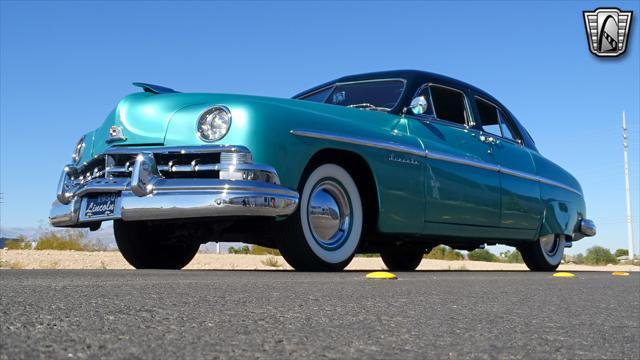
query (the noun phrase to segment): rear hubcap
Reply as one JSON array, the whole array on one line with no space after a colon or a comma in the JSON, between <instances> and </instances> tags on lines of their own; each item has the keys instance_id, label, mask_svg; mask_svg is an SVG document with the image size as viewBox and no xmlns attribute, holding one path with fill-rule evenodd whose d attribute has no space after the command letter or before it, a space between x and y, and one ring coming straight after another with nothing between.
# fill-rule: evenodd
<instances>
[{"instance_id":1,"label":"rear hubcap","mask_svg":"<svg viewBox=\"0 0 640 360\"><path fill-rule=\"evenodd\" d=\"M560 242L559 236L554 234L549 234L551 235L545 235L540 238L540 242L542 249L547 255L552 256L556 254L558 250Z\"/></svg>"}]
</instances>

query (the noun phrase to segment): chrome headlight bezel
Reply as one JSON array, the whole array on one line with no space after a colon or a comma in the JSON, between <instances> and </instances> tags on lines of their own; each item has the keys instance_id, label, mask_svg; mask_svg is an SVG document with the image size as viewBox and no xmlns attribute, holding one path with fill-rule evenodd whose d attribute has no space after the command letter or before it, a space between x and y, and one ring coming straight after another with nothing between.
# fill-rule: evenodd
<instances>
[{"instance_id":1,"label":"chrome headlight bezel","mask_svg":"<svg viewBox=\"0 0 640 360\"><path fill-rule=\"evenodd\" d=\"M208 108L199 115L196 127L196 133L200 139L206 142L214 142L223 138L228 132L232 123L232 114L228 107L221 105L216 105Z\"/></svg>"},{"instance_id":2,"label":"chrome headlight bezel","mask_svg":"<svg viewBox=\"0 0 640 360\"><path fill-rule=\"evenodd\" d=\"M82 136L75 146L72 156L72 161L77 164L79 162L83 155L85 147L85 136Z\"/></svg>"}]
</instances>

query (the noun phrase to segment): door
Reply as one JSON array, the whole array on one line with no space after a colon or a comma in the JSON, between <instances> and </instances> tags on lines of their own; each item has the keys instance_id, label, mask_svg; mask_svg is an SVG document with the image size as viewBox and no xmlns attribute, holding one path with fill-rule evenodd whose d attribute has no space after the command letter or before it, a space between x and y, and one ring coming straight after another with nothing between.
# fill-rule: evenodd
<instances>
[{"instance_id":1,"label":"door","mask_svg":"<svg viewBox=\"0 0 640 360\"><path fill-rule=\"evenodd\" d=\"M542 203L540 199L540 185L536 178L536 171L534 162L527 148L522 145L522 139L516 127L503 110L493 103L481 97L474 97L476 112L482 131L481 136L490 143L492 155L500 166L501 188L501 209L500 226L504 228L519 229L535 229L539 226L543 209Z\"/></svg>"},{"instance_id":2,"label":"door","mask_svg":"<svg viewBox=\"0 0 640 360\"><path fill-rule=\"evenodd\" d=\"M457 224L498 227L500 222L500 181L497 164L491 153L491 146L480 139L477 130L471 129L473 122L467 97L463 90L441 84L427 84L420 89L415 96L424 96L428 104L425 114L418 117L420 121L412 121L412 134L419 138L428 152L425 170L426 201L425 218L426 223Z\"/></svg>"}]
</instances>

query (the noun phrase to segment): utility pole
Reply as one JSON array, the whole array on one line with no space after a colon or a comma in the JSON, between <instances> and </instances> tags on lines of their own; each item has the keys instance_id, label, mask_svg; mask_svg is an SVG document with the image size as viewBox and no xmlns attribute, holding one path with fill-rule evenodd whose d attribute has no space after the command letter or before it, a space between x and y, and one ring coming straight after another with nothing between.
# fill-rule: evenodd
<instances>
[{"instance_id":1,"label":"utility pole","mask_svg":"<svg viewBox=\"0 0 640 360\"><path fill-rule=\"evenodd\" d=\"M220 243L218 242L216 242L216 254L220 254Z\"/></svg>"},{"instance_id":2,"label":"utility pole","mask_svg":"<svg viewBox=\"0 0 640 360\"><path fill-rule=\"evenodd\" d=\"M625 183L626 199L627 227L628 247L629 257L630 261L634 259L633 237L632 226L631 201L630 192L629 166L628 161L628 141L626 121L626 115L624 110L622 114L623 132L624 160Z\"/></svg>"}]
</instances>

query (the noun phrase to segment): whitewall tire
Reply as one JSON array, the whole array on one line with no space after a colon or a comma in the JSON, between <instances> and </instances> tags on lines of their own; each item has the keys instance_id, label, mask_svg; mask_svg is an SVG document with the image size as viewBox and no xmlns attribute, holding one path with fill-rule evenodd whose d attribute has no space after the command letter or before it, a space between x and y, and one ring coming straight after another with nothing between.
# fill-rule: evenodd
<instances>
[{"instance_id":1,"label":"whitewall tire","mask_svg":"<svg viewBox=\"0 0 640 360\"><path fill-rule=\"evenodd\" d=\"M561 234L550 234L542 236L535 242L521 246L518 250L520 251L524 261L528 268L533 271L555 271L558 267L563 259L566 236Z\"/></svg>"},{"instance_id":2,"label":"whitewall tire","mask_svg":"<svg viewBox=\"0 0 640 360\"><path fill-rule=\"evenodd\" d=\"M306 178L301 193L299 207L282 225L283 232L279 245L282 254L289 264L297 270L312 270L329 271L342 270L352 259L359 245L363 224L363 212L361 198L356 184L347 170L335 164L324 164L315 168Z\"/></svg>"}]
</instances>

